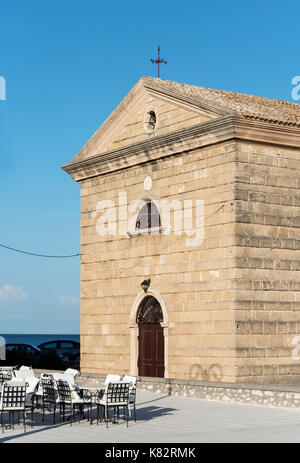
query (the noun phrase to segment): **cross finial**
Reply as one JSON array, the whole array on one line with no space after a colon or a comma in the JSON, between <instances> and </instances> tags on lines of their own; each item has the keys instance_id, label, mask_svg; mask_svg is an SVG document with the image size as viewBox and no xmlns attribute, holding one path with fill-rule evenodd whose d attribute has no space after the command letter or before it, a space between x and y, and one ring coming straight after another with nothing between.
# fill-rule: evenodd
<instances>
[{"instance_id":1,"label":"cross finial","mask_svg":"<svg viewBox=\"0 0 300 463\"><path fill-rule=\"evenodd\" d=\"M160 59L160 46L158 46L158 58L154 60L155 59L151 59L152 64L157 64L158 66L158 78L160 77L159 68L160 63L167 64L167 61L163 60L165 59Z\"/></svg>"}]
</instances>

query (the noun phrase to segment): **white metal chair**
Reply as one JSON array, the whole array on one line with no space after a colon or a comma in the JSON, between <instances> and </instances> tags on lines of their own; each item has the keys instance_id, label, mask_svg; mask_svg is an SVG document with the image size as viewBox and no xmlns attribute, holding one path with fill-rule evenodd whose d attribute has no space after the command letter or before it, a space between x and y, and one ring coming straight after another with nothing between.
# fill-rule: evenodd
<instances>
[{"instance_id":1,"label":"white metal chair","mask_svg":"<svg viewBox=\"0 0 300 463\"><path fill-rule=\"evenodd\" d=\"M114 411L113 420L118 423L119 413L119 409L122 407L124 411L124 417L128 425L129 410L128 409L130 384L122 382L112 382L107 385L103 397L98 399L97 404L97 424L104 417L106 423L106 427L108 427L109 415L109 409L113 408ZM101 418L100 415L100 410L101 412Z\"/></svg>"},{"instance_id":2,"label":"white metal chair","mask_svg":"<svg viewBox=\"0 0 300 463\"><path fill-rule=\"evenodd\" d=\"M65 410L66 406L70 406L71 418L74 418L75 414L75 409L78 408L81 416L83 416L84 410L84 406L87 405L91 406L91 404L82 398L80 398L76 392L71 390L69 385L67 381L64 381L60 379L57 381L58 403L60 407L60 416L63 411L63 422L65 419Z\"/></svg>"},{"instance_id":3,"label":"white metal chair","mask_svg":"<svg viewBox=\"0 0 300 463\"><path fill-rule=\"evenodd\" d=\"M129 376L125 375L122 379L122 382L128 383L130 384L129 393L129 399L128 408L130 414L131 412L132 407L133 409L135 423L136 421L136 385L138 380L139 382L140 378L139 377Z\"/></svg>"},{"instance_id":4,"label":"white metal chair","mask_svg":"<svg viewBox=\"0 0 300 463\"><path fill-rule=\"evenodd\" d=\"M36 399L36 395L39 385L40 379L34 376L34 377L28 376L25 381L26 387L26 392L25 409L30 409L32 422L33 423L35 405L37 404Z\"/></svg>"},{"instance_id":5,"label":"white metal chair","mask_svg":"<svg viewBox=\"0 0 300 463\"><path fill-rule=\"evenodd\" d=\"M53 423L55 423L55 414L58 401L58 397L57 390L55 386L55 382L53 378L50 376L43 376L45 377L41 377L40 383L42 388L42 403L43 423L45 419L45 408L47 407L51 410L52 405L53 407Z\"/></svg>"},{"instance_id":6,"label":"white metal chair","mask_svg":"<svg viewBox=\"0 0 300 463\"><path fill-rule=\"evenodd\" d=\"M2 432L3 434L4 430L4 416L5 412L8 412L9 426L12 418L12 425L14 430L14 417L16 411L18 418L18 424L20 419L20 413L24 414L23 415L23 420L24 432L26 432L25 415L26 388L25 382L23 381L12 381L8 382L4 382L2 389L0 401L1 424Z\"/></svg>"}]
</instances>

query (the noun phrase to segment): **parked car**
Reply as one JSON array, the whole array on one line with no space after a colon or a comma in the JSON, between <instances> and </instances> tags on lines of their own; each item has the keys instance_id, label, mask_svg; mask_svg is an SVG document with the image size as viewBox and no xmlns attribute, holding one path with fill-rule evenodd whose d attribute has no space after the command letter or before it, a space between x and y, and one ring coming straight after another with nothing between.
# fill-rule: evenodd
<instances>
[{"instance_id":1,"label":"parked car","mask_svg":"<svg viewBox=\"0 0 300 463\"><path fill-rule=\"evenodd\" d=\"M6 359L1 361L0 360L0 365L17 365L19 366L24 365L31 366L34 368L65 368L66 365L63 359L55 352L50 353L44 352L39 348L35 346L30 344L14 343L6 344Z\"/></svg>"},{"instance_id":2,"label":"parked car","mask_svg":"<svg viewBox=\"0 0 300 463\"><path fill-rule=\"evenodd\" d=\"M76 341L72 340L55 340L51 341L45 342L37 346L43 351L49 352L53 351L57 353L69 366L75 368L79 368L80 358L80 343Z\"/></svg>"}]
</instances>

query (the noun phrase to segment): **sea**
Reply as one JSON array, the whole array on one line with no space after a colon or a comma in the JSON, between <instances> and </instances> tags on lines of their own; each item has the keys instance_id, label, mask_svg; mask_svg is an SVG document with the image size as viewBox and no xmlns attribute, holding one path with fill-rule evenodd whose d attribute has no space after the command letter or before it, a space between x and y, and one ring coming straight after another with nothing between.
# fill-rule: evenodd
<instances>
[{"instance_id":1,"label":"sea","mask_svg":"<svg viewBox=\"0 0 300 463\"><path fill-rule=\"evenodd\" d=\"M80 334L0 334L5 340L6 344L14 343L18 343L29 344L36 346L44 342L58 340L74 340L80 342Z\"/></svg>"}]
</instances>

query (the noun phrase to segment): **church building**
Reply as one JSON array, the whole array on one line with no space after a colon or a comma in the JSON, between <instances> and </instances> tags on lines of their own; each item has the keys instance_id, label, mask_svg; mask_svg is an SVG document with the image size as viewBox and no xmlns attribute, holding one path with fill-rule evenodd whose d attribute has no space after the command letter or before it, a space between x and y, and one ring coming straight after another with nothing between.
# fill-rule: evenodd
<instances>
[{"instance_id":1,"label":"church building","mask_svg":"<svg viewBox=\"0 0 300 463\"><path fill-rule=\"evenodd\" d=\"M81 186L81 372L97 374L125 374L153 377L206 381L281 384L300 384L300 104L177 83L156 78L142 77L71 162L62 168Z\"/></svg>"}]
</instances>

